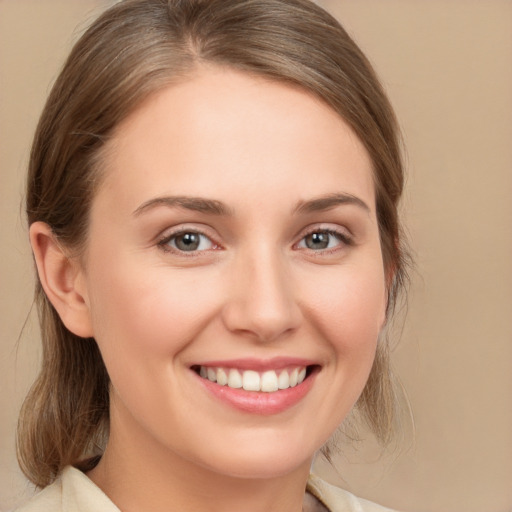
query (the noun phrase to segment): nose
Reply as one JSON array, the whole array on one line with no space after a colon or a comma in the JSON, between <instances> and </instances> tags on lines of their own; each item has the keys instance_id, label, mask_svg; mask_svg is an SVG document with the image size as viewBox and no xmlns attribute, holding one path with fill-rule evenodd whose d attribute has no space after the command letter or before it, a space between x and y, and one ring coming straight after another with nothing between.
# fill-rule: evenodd
<instances>
[{"instance_id":1,"label":"nose","mask_svg":"<svg viewBox=\"0 0 512 512\"><path fill-rule=\"evenodd\" d=\"M298 329L302 321L302 313L294 287L294 283L286 264L280 256L268 253L262 254L260 250L258 255L253 255L246 258L240 258L232 270L232 274L229 279L230 289L222 314L224 323L229 331L244 335L260 342L271 342Z\"/></svg>"}]
</instances>

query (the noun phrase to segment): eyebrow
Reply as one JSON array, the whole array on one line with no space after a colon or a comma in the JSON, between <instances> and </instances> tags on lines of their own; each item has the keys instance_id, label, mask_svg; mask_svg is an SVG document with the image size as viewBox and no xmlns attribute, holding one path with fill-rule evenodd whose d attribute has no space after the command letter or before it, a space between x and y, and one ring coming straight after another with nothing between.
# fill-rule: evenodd
<instances>
[{"instance_id":1,"label":"eyebrow","mask_svg":"<svg viewBox=\"0 0 512 512\"><path fill-rule=\"evenodd\" d=\"M217 200L209 199L200 197L180 196L165 196L161 197L156 197L145 202L136 209L133 213L136 216L160 206L173 207L177 207L208 214L223 216L233 215L233 211L223 203Z\"/></svg>"},{"instance_id":2,"label":"eyebrow","mask_svg":"<svg viewBox=\"0 0 512 512\"><path fill-rule=\"evenodd\" d=\"M138 207L133 213L136 216L158 207L164 206L169 208L176 207L187 209L193 211L219 216L234 216L234 211L222 202L217 200L200 197L182 196L163 196L150 199ZM354 205L361 208L369 213L371 211L368 205L362 200L356 196L345 193L333 193L310 200L306 201L299 201L294 209L294 213L305 214L328 210L340 205Z\"/></svg>"},{"instance_id":3,"label":"eyebrow","mask_svg":"<svg viewBox=\"0 0 512 512\"><path fill-rule=\"evenodd\" d=\"M295 209L295 213L311 213L328 210L340 205L354 205L363 209L368 213L371 212L370 207L362 200L356 196L345 193L333 193L310 200L306 201L299 201Z\"/></svg>"}]
</instances>

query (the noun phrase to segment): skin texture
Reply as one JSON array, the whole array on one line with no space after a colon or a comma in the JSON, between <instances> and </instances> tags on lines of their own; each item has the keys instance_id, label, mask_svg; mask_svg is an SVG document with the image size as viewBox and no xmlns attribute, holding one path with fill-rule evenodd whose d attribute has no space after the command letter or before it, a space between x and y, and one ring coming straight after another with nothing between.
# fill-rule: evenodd
<instances>
[{"instance_id":1,"label":"skin texture","mask_svg":"<svg viewBox=\"0 0 512 512\"><path fill-rule=\"evenodd\" d=\"M154 95L118 127L105 155L103 181L93 202L86 250L79 261L67 257L44 224L34 223L30 233L43 286L68 328L79 335L96 337L111 379L111 438L99 465L89 475L122 510L165 510L170 502L179 510L299 511L312 457L347 415L362 391L373 362L378 336L385 319L386 287L376 215L371 161L361 142L337 114L305 91L230 70L203 66L189 79ZM250 358L264 363L275 357L302 358L316 365L317 372L307 395L279 413L261 414L239 410L208 392L191 366L212 361ZM159 203L143 207L148 201L171 196L203 198L223 203L226 215ZM343 193L359 200L305 212L298 204ZM182 231L203 233L198 251L179 251L171 234ZM328 249L308 248L307 235L328 230L340 235L328 235Z\"/></svg>"}]
</instances>

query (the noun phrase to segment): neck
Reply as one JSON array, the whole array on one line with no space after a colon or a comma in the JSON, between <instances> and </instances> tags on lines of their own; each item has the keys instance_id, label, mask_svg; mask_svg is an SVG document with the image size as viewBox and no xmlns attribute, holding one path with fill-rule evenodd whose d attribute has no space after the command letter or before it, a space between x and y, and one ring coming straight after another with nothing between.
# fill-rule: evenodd
<instances>
[{"instance_id":1,"label":"neck","mask_svg":"<svg viewBox=\"0 0 512 512\"><path fill-rule=\"evenodd\" d=\"M154 512L167 512L170 508L184 512L200 511L217 512L295 512L301 511L311 461L308 460L287 474L261 478L243 477L220 473L199 465L159 446L149 446L146 442L127 443L122 434L111 432L111 436L106 450L100 462L88 475L123 512L136 512L142 510L150 510Z\"/></svg>"}]
</instances>

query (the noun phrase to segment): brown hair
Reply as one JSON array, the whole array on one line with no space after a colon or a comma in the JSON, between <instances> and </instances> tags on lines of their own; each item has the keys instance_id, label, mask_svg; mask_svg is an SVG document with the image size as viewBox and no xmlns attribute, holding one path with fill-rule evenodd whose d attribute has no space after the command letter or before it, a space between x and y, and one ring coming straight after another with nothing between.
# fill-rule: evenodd
<instances>
[{"instance_id":1,"label":"brown hair","mask_svg":"<svg viewBox=\"0 0 512 512\"><path fill-rule=\"evenodd\" d=\"M37 220L47 223L62 244L79 254L86 243L89 208L100 178L102 149L117 125L151 94L178 80L182 80L201 62L214 63L296 85L319 97L344 118L364 144L373 162L377 213L385 268L393 278L389 285L388 315L392 309L405 278L404 254L397 210L404 180L398 131L393 111L371 66L357 46L333 17L308 0L124 0L104 12L77 42L51 92L38 125L31 153L27 186L27 212L29 225ZM52 482L66 464L75 464L103 448L108 434L109 379L95 340L79 338L66 329L38 282L36 292L43 342L42 369L24 404L19 421L18 456L22 470L31 481L42 488ZM395 401L389 366L387 340L380 343L371 373L357 406L362 416L382 442L392 435Z\"/></svg>"}]
</instances>

